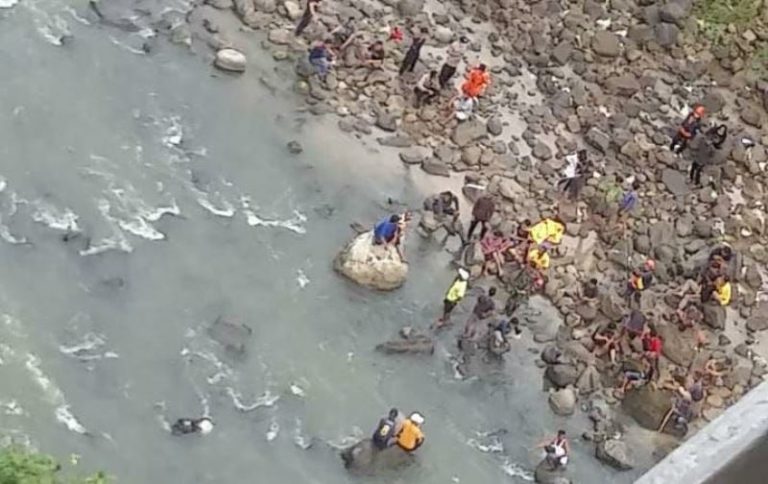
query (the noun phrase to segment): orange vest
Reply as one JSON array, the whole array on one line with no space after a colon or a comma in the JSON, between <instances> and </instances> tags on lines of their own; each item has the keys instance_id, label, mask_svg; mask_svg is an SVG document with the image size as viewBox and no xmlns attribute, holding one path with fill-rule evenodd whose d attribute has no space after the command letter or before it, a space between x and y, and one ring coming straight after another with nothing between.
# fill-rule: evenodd
<instances>
[{"instance_id":1,"label":"orange vest","mask_svg":"<svg viewBox=\"0 0 768 484\"><path fill-rule=\"evenodd\" d=\"M409 452L415 450L418 444L422 442L424 438L423 434L420 428L414 423L410 419L406 419L397 437L397 444L404 450Z\"/></svg>"},{"instance_id":2,"label":"orange vest","mask_svg":"<svg viewBox=\"0 0 768 484\"><path fill-rule=\"evenodd\" d=\"M478 69L473 69L469 74L467 79L462 86L462 90L465 95L472 98L480 96L487 86L490 80L489 74Z\"/></svg>"}]
</instances>

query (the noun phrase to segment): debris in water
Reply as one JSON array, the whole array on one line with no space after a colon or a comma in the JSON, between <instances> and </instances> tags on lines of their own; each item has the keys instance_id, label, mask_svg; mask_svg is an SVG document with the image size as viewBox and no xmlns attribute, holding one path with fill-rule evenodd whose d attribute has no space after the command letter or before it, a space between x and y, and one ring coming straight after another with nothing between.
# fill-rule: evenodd
<instances>
[{"instance_id":1,"label":"debris in water","mask_svg":"<svg viewBox=\"0 0 768 484\"><path fill-rule=\"evenodd\" d=\"M526 481L533 482L534 480L534 476L533 472L527 470L522 467L518 464L510 461L511 460L507 460L502 464L502 469L506 475L513 477L518 477Z\"/></svg>"},{"instance_id":2,"label":"debris in water","mask_svg":"<svg viewBox=\"0 0 768 484\"><path fill-rule=\"evenodd\" d=\"M241 399L241 395L231 387L227 387L226 392L232 399L234 406L239 410L243 412L249 412L262 407L271 407L280 399L279 395L274 395L268 390L261 396L256 399L252 404L248 405L244 404Z\"/></svg>"},{"instance_id":3,"label":"debris in water","mask_svg":"<svg viewBox=\"0 0 768 484\"><path fill-rule=\"evenodd\" d=\"M296 279L301 289L305 288L310 282L309 278L306 275L303 271L304 270L299 269L297 272L297 279Z\"/></svg>"},{"instance_id":4,"label":"debris in water","mask_svg":"<svg viewBox=\"0 0 768 484\"><path fill-rule=\"evenodd\" d=\"M306 394L305 392L301 387L294 383L293 382L290 386L291 393L296 396L303 398L307 395Z\"/></svg>"},{"instance_id":5,"label":"debris in water","mask_svg":"<svg viewBox=\"0 0 768 484\"><path fill-rule=\"evenodd\" d=\"M280 430L279 424L275 421L272 421L268 430L266 434L266 438L268 442L272 442L278 435Z\"/></svg>"}]
</instances>

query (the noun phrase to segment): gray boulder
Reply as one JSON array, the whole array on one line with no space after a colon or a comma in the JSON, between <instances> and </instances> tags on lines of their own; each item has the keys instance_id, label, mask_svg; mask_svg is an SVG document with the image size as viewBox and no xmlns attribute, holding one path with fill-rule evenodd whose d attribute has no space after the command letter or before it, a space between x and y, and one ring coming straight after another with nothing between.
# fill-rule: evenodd
<instances>
[{"instance_id":1,"label":"gray boulder","mask_svg":"<svg viewBox=\"0 0 768 484\"><path fill-rule=\"evenodd\" d=\"M542 350L541 359L546 363L550 365L558 364L561 362L562 352L554 345L549 345Z\"/></svg>"},{"instance_id":2,"label":"gray boulder","mask_svg":"<svg viewBox=\"0 0 768 484\"><path fill-rule=\"evenodd\" d=\"M396 289L405 282L408 272L408 264L400 259L395 248L391 246L387 247L373 244L373 231L368 231L356 237L339 253L334 261L334 269L338 272L355 282L369 288L385 291Z\"/></svg>"},{"instance_id":3,"label":"gray boulder","mask_svg":"<svg viewBox=\"0 0 768 484\"><path fill-rule=\"evenodd\" d=\"M482 122L476 119L474 119L461 123L459 123L454 130L452 137L453 142L462 147L466 146L487 136L487 128Z\"/></svg>"},{"instance_id":4,"label":"gray boulder","mask_svg":"<svg viewBox=\"0 0 768 484\"><path fill-rule=\"evenodd\" d=\"M724 330L727 316L725 308L716 303L708 303L703 305L702 304L703 321L711 328L717 330Z\"/></svg>"},{"instance_id":5,"label":"gray boulder","mask_svg":"<svg viewBox=\"0 0 768 484\"><path fill-rule=\"evenodd\" d=\"M562 416L572 415L574 412L576 404L576 395L572 387L567 387L555 391L549 394L549 398L548 400L550 407L555 414Z\"/></svg>"},{"instance_id":6,"label":"gray boulder","mask_svg":"<svg viewBox=\"0 0 768 484\"><path fill-rule=\"evenodd\" d=\"M621 53L621 45L619 37L615 34L609 31L600 30L596 32L592 40L592 49L599 55L607 57L618 57Z\"/></svg>"},{"instance_id":7,"label":"gray boulder","mask_svg":"<svg viewBox=\"0 0 768 484\"><path fill-rule=\"evenodd\" d=\"M570 385L574 385L578 379L579 375L578 369L575 366L567 364L557 364L555 365L549 365L545 372L545 376L556 388L564 388Z\"/></svg>"},{"instance_id":8,"label":"gray boulder","mask_svg":"<svg viewBox=\"0 0 768 484\"><path fill-rule=\"evenodd\" d=\"M639 424L643 427L650 430L657 430L667 412L671 408L672 396L670 391L653 389L647 385L630 391L626 394L622 403L622 409Z\"/></svg>"},{"instance_id":9,"label":"gray boulder","mask_svg":"<svg viewBox=\"0 0 768 484\"><path fill-rule=\"evenodd\" d=\"M599 150L603 153L607 153L611 143L611 137L600 129L596 127L592 127L587 133L585 138L587 143L595 148Z\"/></svg>"},{"instance_id":10,"label":"gray boulder","mask_svg":"<svg viewBox=\"0 0 768 484\"><path fill-rule=\"evenodd\" d=\"M426 160L430 155L431 157L432 150L426 147L420 146L415 146L401 152L399 156L404 163L409 164L420 164Z\"/></svg>"},{"instance_id":11,"label":"gray boulder","mask_svg":"<svg viewBox=\"0 0 768 484\"><path fill-rule=\"evenodd\" d=\"M610 439L601 442L597 445L595 454L598 459L607 464L619 470L631 470L635 465L633 457L629 454L629 449L625 442L614 439Z\"/></svg>"},{"instance_id":12,"label":"gray boulder","mask_svg":"<svg viewBox=\"0 0 768 484\"><path fill-rule=\"evenodd\" d=\"M582 395L588 395L602 388L601 376L597 369L594 365L589 365L582 373L577 381L576 386L581 396Z\"/></svg>"},{"instance_id":13,"label":"gray boulder","mask_svg":"<svg viewBox=\"0 0 768 484\"><path fill-rule=\"evenodd\" d=\"M565 476L565 469L561 468L553 469L546 460L542 460L535 469L534 476L534 481L539 484L571 484L571 480Z\"/></svg>"},{"instance_id":14,"label":"gray boulder","mask_svg":"<svg viewBox=\"0 0 768 484\"><path fill-rule=\"evenodd\" d=\"M654 28L654 36L657 43L663 47L670 47L675 46L678 42L680 30L676 25L669 23L659 23Z\"/></svg>"}]
</instances>

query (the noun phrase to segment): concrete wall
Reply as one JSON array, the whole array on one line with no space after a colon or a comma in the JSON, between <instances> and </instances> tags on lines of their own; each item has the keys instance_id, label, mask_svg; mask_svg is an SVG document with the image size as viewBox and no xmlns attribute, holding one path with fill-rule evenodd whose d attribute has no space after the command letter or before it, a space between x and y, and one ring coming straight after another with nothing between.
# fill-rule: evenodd
<instances>
[{"instance_id":1,"label":"concrete wall","mask_svg":"<svg viewBox=\"0 0 768 484\"><path fill-rule=\"evenodd\" d=\"M729 408L720 416L692 437L634 483L636 484L761 484L768 483L768 382L764 382L744 396L741 400Z\"/></svg>"}]
</instances>

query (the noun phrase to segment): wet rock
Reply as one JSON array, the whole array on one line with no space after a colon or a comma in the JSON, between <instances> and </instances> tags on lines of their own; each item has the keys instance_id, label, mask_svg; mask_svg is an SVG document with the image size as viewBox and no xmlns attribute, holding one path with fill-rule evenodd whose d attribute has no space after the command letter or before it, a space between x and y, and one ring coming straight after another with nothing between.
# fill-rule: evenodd
<instances>
[{"instance_id":1,"label":"wet rock","mask_svg":"<svg viewBox=\"0 0 768 484\"><path fill-rule=\"evenodd\" d=\"M606 82L606 87L609 92L622 96L630 97L636 93L641 89L641 85L635 76L630 73L620 75L609 78Z\"/></svg>"},{"instance_id":2,"label":"wet rock","mask_svg":"<svg viewBox=\"0 0 768 484\"><path fill-rule=\"evenodd\" d=\"M391 246L373 245L373 232L369 231L358 236L354 239L339 253L334 261L334 269L355 282L366 287L383 291L396 289L404 283L407 277L408 269L408 264L401 260L395 248Z\"/></svg>"},{"instance_id":3,"label":"wet rock","mask_svg":"<svg viewBox=\"0 0 768 484\"><path fill-rule=\"evenodd\" d=\"M385 112L381 112L377 115L376 122L376 126L385 131L390 132L395 132L397 129L397 116L393 114Z\"/></svg>"},{"instance_id":4,"label":"wet rock","mask_svg":"<svg viewBox=\"0 0 768 484\"><path fill-rule=\"evenodd\" d=\"M549 403L550 407L555 414L562 416L572 415L574 412L576 404L576 395L572 387L567 387L550 393L549 398Z\"/></svg>"},{"instance_id":5,"label":"wet rock","mask_svg":"<svg viewBox=\"0 0 768 484\"><path fill-rule=\"evenodd\" d=\"M404 163L409 164L420 164L432 155L432 150L428 148L421 146L416 146L401 152L399 156Z\"/></svg>"},{"instance_id":6,"label":"wet rock","mask_svg":"<svg viewBox=\"0 0 768 484\"><path fill-rule=\"evenodd\" d=\"M542 350L541 359L546 363L551 365L555 365L561 362L562 353L555 345L551 345Z\"/></svg>"},{"instance_id":7,"label":"wet rock","mask_svg":"<svg viewBox=\"0 0 768 484\"><path fill-rule=\"evenodd\" d=\"M414 456L402 450L397 445L389 447L383 450L379 450L374 447L370 439L366 439L341 452L341 457L347 470L353 474L362 475L374 475L407 465L414 461Z\"/></svg>"},{"instance_id":8,"label":"wet rock","mask_svg":"<svg viewBox=\"0 0 768 484\"><path fill-rule=\"evenodd\" d=\"M487 130L485 125L479 120L474 119L458 124L454 130L452 137L453 142L460 147L466 146L487 136Z\"/></svg>"},{"instance_id":9,"label":"wet rock","mask_svg":"<svg viewBox=\"0 0 768 484\"><path fill-rule=\"evenodd\" d=\"M578 369L575 366L567 364L556 364L548 366L545 372L545 376L556 388L563 388L574 385L578 379L579 375Z\"/></svg>"},{"instance_id":10,"label":"wet rock","mask_svg":"<svg viewBox=\"0 0 768 484\"><path fill-rule=\"evenodd\" d=\"M602 388L601 380L601 376L597 369L594 365L589 365L581 374L576 384L578 390L580 395L587 395L599 390Z\"/></svg>"},{"instance_id":11,"label":"wet rock","mask_svg":"<svg viewBox=\"0 0 768 484\"><path fill-rule=\"evenodd\" d=\"M727 316L725 308L717 304L710 303L702 305L703 321L711 328L717 330L721 330L725 328L726 316Z\"/></svg>"},{"instance_id":12,"label":"wet rock","mask_svg":"<svg viewBox=\"0 0 768 484\"><path fill-rule=\"evenodd\" d=\"M451 171L450 166L438 159L434 157L430 157L423 161L421 166L424 171L432 175L447 177L450 177Z\"/></svg>"},{"instance_id":13,"label":"wet rock","mask_svg":"<svg viewBox=\"0 0 768 484\"><path fill-rule=\"evenodd\" d=\"M596 32L592 40L592 49L599 55L607 57L618 57L621 53L621 45L619 37L615 34L609 31L605 31L601 30Z\"/></svg>"},{"instance_id":14,"label":"wet rock","mask_svg":"<svg viewBox=\"0 0 768 484\"><path fill-rule=\"evenodd\" d=\"M635 465L634 460L629 453L629 449L625 442L614 439L610 439L599 443L596 448L595 454L598 459L607 464L619 470L631 470Z\"/></svg>"},{"instance_id":15,"label":"wet rock","mask_svg":"<svg viewBox=\"0 0 768 484\"><path fill-rule=\"evenodd\" d=\"M423 354L430 355L434 353L434 343L429 337L422 335L416 335L405 338L401 338L385 342L376 346L376 350L388 355L397 354Z\"/></svg>"},{"instance_id":16,"label":"wet rock","mask_svg":"<svg viewBox=\"0 0 768 484\"><path fill-rule=\"evenodd\" d=\"M207 330L209 336L221 345L228 351L237 356L243 356L246 351L246 344L253 331L249 326L241 323L234 323L219 316Z\"/></svg>"},{"instance_id":17,"label":"wet rock","mask_svg":"<svg viewBox=\"0 0 768 484\"><path fill-rule=\"evenodd\" d=\"M565 476L565 468L558 468L554 469L544 460L537 465L534 474L534 481L539 484L572 484L571 480Z\"/></svg>"},{"instance_id":18,"label":"wet rock","mask_svg":"<svg viewBox=\"0 0 768 484\"><path fill-rule=\"evenodd\" d=\"M660 425L662 420L671 406L672 396L671 392L664 390L656 390L647 385L630 391L626 394L622 403L622 409L638 423L643 427L650 430L657 430Z\"/></svg>"},{"instance_id":19,"label":"wet rock","mask_svg":"<svg viewBox=\"0 0 768 484\"><path fill-rule=\"evenodd\" d=\"M610 146L611 140L610 136L596 127L592 127L587 133L585 138L588 144L599 150L603 153L607 153Z\"/></svg>"},{"instance_id":20,"label":"wet rock","mask_svg":"<svg viewBox=\"0 0 768 484\"><path fill-rule=\"evenodd\" d=\"M501 135L503 130L503 126L501 118L497 117L493 117L487 121L487 130L489 134L493 136L497 136Z\"/></svg>"},{"instance_id":21,"label":"wet rock","mask_svg":"<svg viewBox=\"0 0 768 484\"><path fill-rule=\"evenodd\" d=\"M287 143L287 148L290 154L299 154L303 152L303 148L300 142L294 140Z\"/></svg>"}]
</instances>

